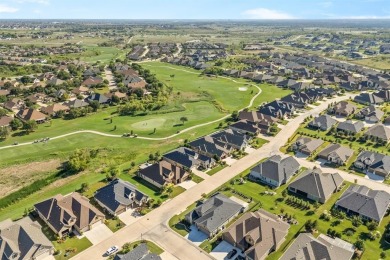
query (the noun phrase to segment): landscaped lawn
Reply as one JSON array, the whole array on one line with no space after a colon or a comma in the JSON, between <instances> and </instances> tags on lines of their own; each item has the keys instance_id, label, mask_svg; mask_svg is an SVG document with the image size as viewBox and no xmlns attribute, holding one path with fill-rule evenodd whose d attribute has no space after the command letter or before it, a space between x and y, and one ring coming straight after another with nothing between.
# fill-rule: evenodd
<instances>
[{"instance_id":1,"label":"landscaped lawn","mask_svg":"<svg viewBox=\"0 0 390 260\"><path fill-rule=\"evenodd\" d=\"M203 181L204 179L195 174L193 174L191 178L191 180L195 182L195 183L199 183Z\"/></svg>"},{"instance_id":2,"label":"landscaped lawn","mask_svg":"<svg viewBox=\"0 0 390 260\"><path fill-rule=\"evenodd\" d=\"M223 164L219 165L206 172L207 174L211 176L218 172L227 167L227 165L225 164L221 165Z\"/></svg>"},{"instance_id":3,"label":"landscaped lawn","mask_svg":"<svg viewBox=\"0 0 390 260\"><path fill-rule=\"evenodd\" d=\"M111 218L106 218L105 223L108 228L113 232L115 232L119 230L125 226L125 224L117 217L113 217L115 218L109 217Z\"/></svg>"},{"instance_id":4,"label":"landscaped lawn","mask_svg":"<svg viewBox=\"0 0 390 260\"><path fill-rule=\"evenodd\" d=\"M138 246L138 245L142 243L146 243L148 248L150 252L155 254L158 255L162 254L164 251L164 250L154 243L150 241L146 240L140 240L142 241L137 241L130 243L128 247L133 249L134 248Z\"/></svg>"}]
</instances>

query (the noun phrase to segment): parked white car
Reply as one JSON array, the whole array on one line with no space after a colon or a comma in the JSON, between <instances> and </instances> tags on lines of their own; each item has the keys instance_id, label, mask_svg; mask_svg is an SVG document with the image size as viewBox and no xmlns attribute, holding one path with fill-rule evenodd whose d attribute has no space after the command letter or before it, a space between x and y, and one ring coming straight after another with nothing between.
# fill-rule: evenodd
<instances>
[{"instance_id":1,"label":"parked white car","mask_svg":"<svg viewBox=\"0 0 390 260\"><path fill-rule=\"evenodd\" d=\"M119 251L119 247L117 246L113 246L111 247L106 251L106 255L108 256L113 254Z\"/></svg>"}]
</instances>

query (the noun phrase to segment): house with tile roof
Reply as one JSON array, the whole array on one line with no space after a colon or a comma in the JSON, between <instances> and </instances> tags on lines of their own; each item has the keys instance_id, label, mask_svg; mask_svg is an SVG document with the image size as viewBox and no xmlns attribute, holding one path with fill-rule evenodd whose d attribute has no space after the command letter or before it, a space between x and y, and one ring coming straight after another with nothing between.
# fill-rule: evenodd
<instances>
[{"instance_id":1,"label":"house with tile roof","mask_svg":"<svg viewBox=\"0 0 390 260\"><path fill-rule=\"evenodd\" d=\"M241 217L222 234L222 239L235 247L239 248L245 255L247 259L258 260L264 259L272 252L276 251L285 240L286 235L287 236L290 225L282 220L277 216L262 209L255 212L250 212L246 213Z\"/></svg>"},{"instance_id":2,"label":"house with tile roof","mask_svg":"<svg viewBox=\"0 0 390 260\"><path fill-rule=\"evenodd\" d=\"M45 235L44 235L38 222L33 221L28 217L26 217L14 222L9 219L0 222L0 259L21 259L28 260L43 259L52 256L55 251L53 245Z\"/></svg>"},{"instance_id":3,"label":"house with tile roof","mask_svg":"<svg viewBox=\"0 0 390 260\"><path fill-rule=\"evenodd\" d=\"M382 124L376 124L368 129L364 134L366 137L372 140L380 140L386 143L388 143L390 140L390 128Z\"/></svg>"},{"instance_id":4,"label":"house with tile roof","mask_svg":"<svg viewBox=\"0 0 390 260\"><path fill-rule=\"evenodd\" d=\"M375 221L380 223L387 211L389 207L390 203L390 194L382 190L373 190L365 186L355 185L351 185L342 195L335 204L335 206L337 209L345 211L349 215L353 216L356 215L361 217L362 219Z\"/></svg>"},{"instance_id":5,"label":"house with tile roof","mask_svg":"<svg viewBox=\"0 0 390 260\"><path fill-rule=\"evenodd\" d=\"M199 205L196 206L194 210L190 211L185 217L185 219L189 224L194 225L202 232L210 237L214 236L218 233L226 228L227 224L235 218L240 213L244 212L244 207L240 204L234 201L222 194L217 193Z\"/></svg>"},{"instance_id":6,"label":"house with tile roof","mask_svg":"<svg viewBox=\"0 0 390 260\"><path fill-rule=\"evenodd\" d=\"M151 253L146 243L141 243L129 252L125 254L116 254L114 258L114 260L160 260L163 259L159 256L153 253Z\"/></svg>"},{"instance_id":7,"label":"house with tile roof","mask_svg":"<svg viewBox=\"0 0 390 260\"><path fill-rule=\"evenodd\" d=\"M145 205L148 201L149 197L140 191L132 184L128 182L124 181L120 179L116 179L111 182L107 185L97 190L94 195L94 200L111 215L116 216L127 211L128 209L132 209L141 207Z\"/></svg>"},{"instance_id":8,"label":"house with tile roof","mask_svg":"<svg viewBox=\"0 0 390 260\"><path fill-rule=\"evenodd\" d=\"M344 181L342 177L337 173L323 173L320 169L311 169L307 170L297 177L293 182L289 184L288 189L291 192L317 202L324 203L340 188Z\"/></svg>"},{"instance_id":9,"label":"house with tile roof","mask_svg":"<svg viewBox=\"0 0 390 260\"><path fill-rule=\"evenodd\" d=\"M319 139L312 138L304 136L300 136L295 142L296 143L292 144L291 149L292 150L296 152L300 152L309 156L313 154L324 142L323 140Z\"/></svg>"},{"instance_id":10,"label":"house with tile roof","mask_svg":"<svg viewBox=\"0 0 390 260\"><path fill-rule=\"evenodd\" d=\"M283 158L279 155L275 155L260 163L254 167L250 171L249 178L253 180L262 182L273 187L278 187L283 184L287 183L294 174L297 173L301 165L291 156Z\"/></svg>"},{"instance_id":11,"label":"house with tile roof","mask_svg":"<svg viewBox=\"0 0 390 260\"><path fill-rule=\"evenodd\" d=\"M47 119L47 115L44 114L32 108L26 108L28 109L23 109L19 111L16 115L18 118L25 122L32 120L37 122L38 123L44 123Z\"/></svg>"},{"instance_id":12,"label":"house with tile roof","mask_svg":"<svg viewBox=\"0 0 390 260\"><path fill-rule=\"evenodd\" d=\"M321 131L325 131L330 130L333 126L337 124L338 122L337 120L328 115L321 115L319 116L314 118L307 126L313 129L320 129Z\"/></svg>"},{"instance_id":13,"label":"house with tile roof","mask_svg":"<svg viewBox=\"0 0 390 260\"><path fill-rule=\"evenodd\" d=\"M315 260L319 259L324 260L349 260L353 257L355 250L353 245L345 241L338 238L333 238L320 234L316 239L312 234L306 233L300 233L297 237L284 253L279 260L296 260L300 259L305 260Z\"/></svg>"},{"instance_id":14,"label":"house with tile roof","mask_svg":"<svg viewBox=\"0 0 390 260\"><path fill-rule=\"evenodd\" d=\"M354 150L351 149L347 147L343 146L339 144L330 144L317 154L318 158L326 160L331 163L338 165L345 165L352 156L353 156Z\"/></svg>"},{"instance_id":15,"label":"house with tile roof","mask_svg":"<svg viewBox=\"0 0 390 260\"><path fill-rule=\"evenodd\" d=\"M70 194L65 196L59 194L51 198L38 203L34 205L35 210L39 216L52 230L56 234L60 237L66 236L74 231L74 230L80 233L87 231L104 222L105 218L104 214L102 213L91 204L87 198L76 192Z\"/></svg>"},{"instance_id":16,"label":"house with tile roof","mask_svg":"<svg viewBox=\"0 0 390 260\"><path fill-rule=\"evenodd\" d=\"M369 151L362 151L358 156L356 160L353 165L354 165L354 167L360 171L372 173L374 174L385 178L389 176L390 172L390 156L382 154Z\"/></svg>"}]
</instances>

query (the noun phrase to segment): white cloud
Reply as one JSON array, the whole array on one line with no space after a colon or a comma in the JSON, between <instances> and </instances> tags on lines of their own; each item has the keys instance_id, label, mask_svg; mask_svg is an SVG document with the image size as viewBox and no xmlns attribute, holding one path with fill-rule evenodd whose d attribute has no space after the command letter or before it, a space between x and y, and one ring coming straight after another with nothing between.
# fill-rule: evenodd
<instances>
[{"instance_id":1,"label":"white cloud","mask_svg":"<svg viewBox=\"0 0 390 260\"><path fill-rule=\"evenodd\" d=\"M242 14L243 15L250 19L294 19L297 18L289 14L275 10L273 10L265 8L256 8L258 9L253 9L244 11Z\"/></svg>"},{"instance_id":2,"label":"white cloud","mask_svg":"<svg viewBox=\"0 0 390 260\"><path fill-rule=\"evenodd\" d=\"M333 2L331 1L324 1L326 2L322 2L318 3L318 5L324 8L328 8L333 6Z\"/></svg>"},{"instance_id":3,"label":"white cloud","mask_svg":"<svg viewBox=\"0 0 390 260\"><path fill-rule=\"evenodd\" d=\"M13 1L20 4L25 3L32 3L41 4L48 5L50 2L50 0L15 0Z\"/></svg>"},{"instance_id":4,"label":"white cloud","mask_svg":"<svg viewBox=\"0 0 390 260\"><path fill-rule=\"evenodd\" d=\"M390 19L390 16L377 16L373 15L371 16L369 15L365 16L367 15L363 15L361 16L351 16L341 17L339 18L346 19Z\"/></svg>"},{"instance_id":5,"label":"white cloud","mask_svg":"<svg viewBox=\"0 0 390 260\"><path fill-rule=\"evenodd\" d=\"M18 11L19 9L12 7L6 5L0 4L0 13L14 13Z\"/></svg>"}]
</instances>

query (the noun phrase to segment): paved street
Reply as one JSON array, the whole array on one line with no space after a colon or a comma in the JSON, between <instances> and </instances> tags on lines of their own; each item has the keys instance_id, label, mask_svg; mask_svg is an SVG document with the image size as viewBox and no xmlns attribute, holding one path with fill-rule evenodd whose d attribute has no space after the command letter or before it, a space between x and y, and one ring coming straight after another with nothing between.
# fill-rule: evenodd
<instances>
[{"instance_id":1,"label":"paved street","mask_svg":"<svg viewBox=\"0 0 390 260\"><path fill-rule=\"evenodd\" d=\"M201 198L201 194L208 193L217 188L238 174L256 163L260 160L271 155L280 153L279 148L285 144L290 136L299 126L308 115L317 114L327 108L328 104L349 98L349 96L344 96L324 101L322 104L309 111L305 112L293 119L280 131L278 135L260 149L256 150L243 158L210 177L159 207L134 223L121 229L108 239L78 254L74 259L101 259L103 254L106 249L113 245L117 245L121 246L125 243L142 239L140 238L151 240L175 257L184 260L188 259L190 260L195 259L199 260L212 258L189 241L169 229L167 222L173 216L183 211L192 203ZM386 185L379 183L354 175L339 171L345 179L352 182L357 178L359 184L363 184L375 189L383 189L390 192L390 187ZM317 164L300 159L303 166L312 167ZM325 169L325 171L334 172L338 170L332 169Z\"/></svg>"}]
</instances>

